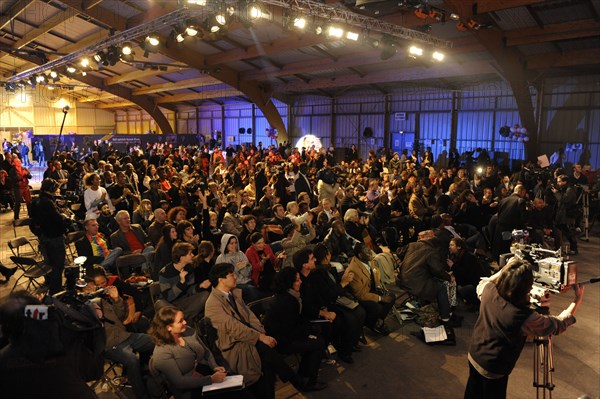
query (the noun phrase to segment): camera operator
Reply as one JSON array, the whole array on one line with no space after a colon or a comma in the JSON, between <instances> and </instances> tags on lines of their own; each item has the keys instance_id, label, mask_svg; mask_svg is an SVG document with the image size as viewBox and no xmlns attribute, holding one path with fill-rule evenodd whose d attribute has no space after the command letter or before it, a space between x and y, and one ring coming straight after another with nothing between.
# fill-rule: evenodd
<instances>
[{"instance_id":1,"label":"camera operator","mask_svg":"<svg viewBox=\"0 0 600 399\"><path fill-rule=\"evenodd\" d=\"M39 197L31 203L31 223L30 227L33 233L39 237L41 249L44 255L44 259L46 264L51 267L51 272L46 278L49 289L51 295L60 291L62 287L62 275L65 264L65 260L66 254L64 236L67 230L64 216L60 212L55 202L55 197L59 195L60 184L52 179L45 179L41 184L40 193Z\"/></svg>"},{"instance_id":2,"label":"camera operator","mask_svg":"<svg viewBox=\"0 0 600 399\"><path fill-rule=\"evenodd\" d=\"M577 197L575 189L568 184L568 177L565 175L561 175L557 177L556 186L552 188L552 193L553 192L557 202L555 217L555 222L556 228L560 230L561 234L561 245L565 238L570 242L570 254L578 254L577 239L573 230L573 225L578 212Z\"/></svg>"},{"instance_id":3,"label":"camera operator","mask_svg":"<svg viewBox=\"0 0 600 399\"><path fill-rule=\"evenodd\" d=\"M528 335L539 336L558 335L576 321L574 315L583 298L583 287L577 284L572 287L576 298L559 316L545 316L530 308L530 294L534 278L531 264L514 256L500 271L489 278L481 281L477 288L477 293L481 301L480 314L475 325L468 352L470 372L464 397L466 399L484 398L491 399L505 399L508 379L520 355Z\"/></svg>"}]
</instances>

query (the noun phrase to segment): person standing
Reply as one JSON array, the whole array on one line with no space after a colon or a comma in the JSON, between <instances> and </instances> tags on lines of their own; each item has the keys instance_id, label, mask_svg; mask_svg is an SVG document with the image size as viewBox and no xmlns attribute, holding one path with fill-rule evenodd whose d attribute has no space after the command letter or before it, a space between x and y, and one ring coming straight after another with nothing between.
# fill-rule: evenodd
<instances>
[{"instance_id":1,"label":"person standing","mask_svg":"<svg viewBox=\"0 0 600 399\"><path fill-rule=\"evenodd\" d=\"M525 198L527 194L525 186L518 184L511 195L501 200L498 205L498 217L496 226L493 237L492 248L492 257L497 260L501 254L509 252L510 246L510 236L506 240L503 233L510 234L513 229L518 229L524 227L524 224L527 219L526 203Z\"/></svg>"},{"instance_id":2,"label":"person standing","mask_svg":"<svg viewBox=\"0 0 600 399\"><path fill-rule=\"evenodd\" d=\"M20 215L21 204L24 200L29 210L31 202L31 194L29 188L29 178L31 178L31 174L27 169L22 167L21 162L18 157L13 157L13 166L9 171L9 177L11 182L11 186L13 190L14 203L13 210L15 220L19 219Z\"/></svg>"},{"instance_id":3,"label":"person standing","mask_svg":"<svg viewBox=\"0 0 600 399\"><path fill-rule=\"evenodd\" d=\"M31 230L37 235L40 241L40 245L46 265L51 267L50 273L46 278L50 295L54 294L60 291L62 287L62 274L64 269L66 256L64 235L67 231L64 217L59 211L55 203L54 197L59 195L60 186L59 183L52 179L44 179L41 184L39 197L31 203L30 214L32 220L30 226Z\"/></svg>"},{"instance_id":4,"label":"person standing","mask_svg":"<svg viewBox=\"0 0 600 399\"><path fill-rule=\"evenodd\" d=\"M480 282L477 288L477 293L481 302L480 313L474 328L468 351L468 359L470 372L464 396L465 399L485 398L490 399L506 399L506 390L509 377L522 351L527 336L547 336L560 334L577 321L574 316L582 300L584 289L580 284L573 285L575 299L559 316L545 316L530 308L530 293L533 283L533 272L531 264L513 256L500 271L491 277Z\"/></svg>"},{"instance_id":5,"label":"person standing","mask_svg":"<svg viewBox=\"0 0 600 399\"><path fill-rule=\"evenodd\" d=\"M557 229L561 232L561 237L560 242L563 243L565 238L570 242L570 249L569 254L574 255L578 254L577 239L573 230L574 223L579 211L577 203L577 195L575 189L568 184L568 177L565 175L560 175L557 179L557 184L552 189L557 202L555 217L554 221Z\"/></svg>"}]
</instances>

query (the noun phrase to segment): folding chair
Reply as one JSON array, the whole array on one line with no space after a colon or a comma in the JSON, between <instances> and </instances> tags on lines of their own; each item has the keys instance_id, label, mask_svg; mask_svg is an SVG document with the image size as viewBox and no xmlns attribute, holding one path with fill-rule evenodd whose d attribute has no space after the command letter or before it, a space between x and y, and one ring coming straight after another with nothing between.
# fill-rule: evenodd
<instances>
[{"instance_id":1,"label":"folding chair","mask_svg":"<svg viewBox=\"0 0 600 399\"><path fill-rule=\"evenodd\" d=\"M148 286L148 292L153 305L155 311L156 311L163 307L172 305L167 301L162 298L162 293L160 287L160 283L157 281L155 281Z\"/></svg>"},{"instance_id":2,"label":"folding chair","mask_svg":"<svg viewBox=\"0 0 600 399\"><path fill-rule=\"evenodd\" d=\"M31 222L31 218L21 218L12 221L13 230L15 238L17 238L17 234L16 231L17 227L29 226Z\"/></svg>"},{"instance_id":3,"label":"folding chair","mask_svg":"<svg viewBox=\"0 0 600 399\"><path fill-rule=\"evenodd\" d=\"M262 323L266 314L273 302L275 297L271 295L270 297L262 298L248 303L248 306L250 309Z\"/></svg>"},{"instance_id":4,"label":"folding chair","mask_svg":"<svg viewBox=\"0 0 600 399\"><path fill-rule=\"evenodd\" d=\"M146 263L146 257L141 254L131 254L118 257L116 261L116 266L118 275L124 280L131 276L133 271L141 271L142 265Z\"/></svg>"},{"instance_id":5,"label":"folding chair","mask_svg":"<svg viewBox=\"0 0 600 399\"><path fill-rule=\"evenodd\" d=\"M68 257L70 262L73 262L77 255L76 249L74 249L74 243L85 235L85 231L76 231L74 232L70 232L65 235L65 246Z\"/></svg>"},{"instance_id":6,"label":"folding chair","mask_svg":"<svg viewBox=\"0 0 600 399\"><path fill-rule=\"evenodd\" d=\"M31 257L15 256L10 256L10 260L24 273L19 277L18 277L11 291L12 292L16 287L21 279L24 277L28 279L28 283L26 288L27 292L31 286L37 288L43 285L35 280L41 277L44 277L50 273L48 269L43 267L36 259Z\"/></svg>"},{"instance_id":7,"label":"folding chair","mask_svg":"<svg viewBox=\"0 0 600 399\"><path fill-rule=\"evenodd\" d=\"M22 236L8 241L8 246L14 256L30 256L36 258L40 258L41 254L37 251L31 243L28 238Z\"/></svg>"},{"instance_id":8,"label":"folding chair","mask_svg":"<svg viewBox=\"0 0 600 399\"><path fill-rule=\"evenodd\" d=\"M126 383L126 379L123 375L123 366L118 363L109 360L105 360L104 372L101 378L93 382L89 387L96 392L97 387L100 387L100 390L106 392L110 389L119 399L126 399L130 398L121 390L126 387L130 387L132 386Z\"/></svg>"}]
</instances>

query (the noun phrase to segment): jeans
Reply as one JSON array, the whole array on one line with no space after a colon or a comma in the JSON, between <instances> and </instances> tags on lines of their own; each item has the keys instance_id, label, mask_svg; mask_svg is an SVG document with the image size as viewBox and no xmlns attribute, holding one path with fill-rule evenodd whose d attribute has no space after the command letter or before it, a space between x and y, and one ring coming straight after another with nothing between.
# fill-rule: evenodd
<instances>
[{"instance_id":1,"label":"jeans","mask_svg":"<svg viewBox=\"0 0 600 399\"><path fill-rule=\"evenodd\" d=\"M100 263L103 267L108 269L111 271L116 272L116 262L117 258L121 256L123 252L122 248L118 247L116 247L110 251L109 255L105 257L103 261Z\"/></svg>"},{"instance_id":2,"label":"jeans","mask_svg":"<svg viewBox=\"0 0 600 399\"><path fill-rule=\"evenodd\" d=\"M105 351L105 357L110 360L117 362L125 367L125 373L134 391L136 398L141 399L145 399L149 398L143 377L140 361L134 352L140 353L143 352L151 352L155 346L149 335L140 333L135 333L130 335L127 339L120 344Z\"/></svg>"},{"instance_id":3,"label":"jeans","mask_svg":"<svg viewBox=\"0 0 600 399\"><path fill-rule=\"evenodd\" d=\"M52 295L62 290L62 276L65 264L66 254L64 236L52 237L53 238L42 236L40 240L40 245L45 263L52 269L46 278L47 283L49 287L49 294Z\"/></svg>"}]
</instances>

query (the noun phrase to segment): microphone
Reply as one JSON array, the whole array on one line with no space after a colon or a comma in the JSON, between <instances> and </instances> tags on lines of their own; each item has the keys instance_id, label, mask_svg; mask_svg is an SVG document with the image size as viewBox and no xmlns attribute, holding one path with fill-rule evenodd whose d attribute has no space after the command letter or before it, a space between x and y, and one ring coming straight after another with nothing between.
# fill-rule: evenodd
<instances>
[{"instance_id":1,"label":"microphone","mask_svg":"<svg viewBox=\"0 0 600 399\"><path fill-rule=\"evenodd\" d=\"M595 283L600 282L600 277L594 277L596 278L592 278L587 281L581 282L577 284L583 285L586 285Z\"/></svg>"}]
</instances>

